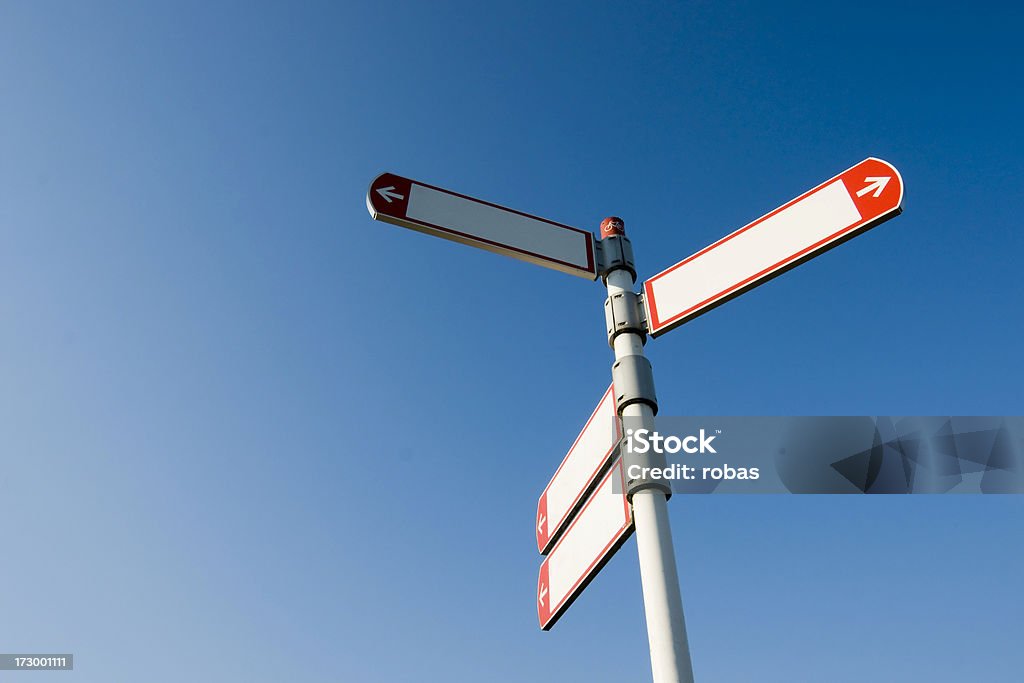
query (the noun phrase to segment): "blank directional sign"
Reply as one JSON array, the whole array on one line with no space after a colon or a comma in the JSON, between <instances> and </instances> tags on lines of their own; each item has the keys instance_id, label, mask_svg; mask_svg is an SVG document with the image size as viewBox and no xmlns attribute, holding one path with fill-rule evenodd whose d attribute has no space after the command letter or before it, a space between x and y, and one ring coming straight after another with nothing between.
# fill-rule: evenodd
<instances>
[{"instance_id":1,"label":"blank directional sign","mask_svg":"<svg viewBox=\"0 0 1024 683\"><path fill-rule=\"evenodd\" d=\"M630 506L626 498L622 463L620 458L603 478L542 563L538 580L537 599L539 623L542 630L549 630L631 534L634 528Z\"/></svg>"},{"instance_id":2,"label":"blank directional sign","mask_svg":"<svg viewBox=\"0 0 1024 683\"><path fill-rule=\"evenodd\" d=\"M371 216L375 219L501 254L553 269L593 280L597 275L595 257L594 236L591 232L554 222L385 172L371 183L367 196L367 206Z\"/></svg>"},{"instance_id":3,"label":"blank directional sign","mask_svg":"<svg viewBox=\"0 0 1024 683\"><path fill-rule=\"evenodd\" d=\"M869 158L644 282L644 296L650 334L657 336L676 327L791 268L900 213L904 188L899 172L886 161Z\"/></svg>"},{"instance_id":4,"label":"blank directional sign","mask_svg":"<svg viewBox=\"0 0 1024 683\"><path fill-rule=\"evenodd\" d=\"M547 553L574 513L610 462L619 439L619 426L616 414L613 387L609 387L573 444L539 499L536 520L537 549L543 554Z\"/></svg>"}]
</instances>

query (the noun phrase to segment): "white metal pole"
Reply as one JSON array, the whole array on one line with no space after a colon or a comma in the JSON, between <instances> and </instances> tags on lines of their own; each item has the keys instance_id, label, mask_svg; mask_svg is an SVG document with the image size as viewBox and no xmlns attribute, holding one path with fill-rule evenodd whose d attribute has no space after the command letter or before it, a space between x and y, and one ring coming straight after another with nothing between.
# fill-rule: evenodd
<instances>
[{"instance_id":1,"label":"white metal pole","mask_svg":"<svg viewBox=\"0 0 1024 683\"><path fill-rule=\"evenodd\" d=\"M635 492L632 502L651 660L654 683L693 683L693 675L684 619L681 595L665 494L658 489L648 488ZM644 356L643 339L639 334L624 332L614 337L613 344L616 362L629 355ZM605 275L609 297L619 293L633 291L634 276L628 269L616 269ZM648 428L654 428L654 413L651 407L643 403L633 403L622 409L622 418L640 418ZM624 234L620 220L616 226L620 234Z\"/></svg>"}]
</instances>

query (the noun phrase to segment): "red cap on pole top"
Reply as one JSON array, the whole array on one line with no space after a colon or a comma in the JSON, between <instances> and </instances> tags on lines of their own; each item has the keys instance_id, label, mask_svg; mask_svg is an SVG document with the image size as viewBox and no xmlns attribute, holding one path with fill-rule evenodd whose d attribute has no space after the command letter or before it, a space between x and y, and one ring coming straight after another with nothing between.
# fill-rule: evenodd
<instances>
[{"instance_id":1,"label":"red cap on pole top","mask_svg":"<svg viewBox=\"0 0 1024 683\"><path fill-rule=\"evenodd\" d=\"M603 219L600 225L600 235L601 239L616 235L625 235L624 222L621 218L614 216Z\"/></svg>"}]
</instances>

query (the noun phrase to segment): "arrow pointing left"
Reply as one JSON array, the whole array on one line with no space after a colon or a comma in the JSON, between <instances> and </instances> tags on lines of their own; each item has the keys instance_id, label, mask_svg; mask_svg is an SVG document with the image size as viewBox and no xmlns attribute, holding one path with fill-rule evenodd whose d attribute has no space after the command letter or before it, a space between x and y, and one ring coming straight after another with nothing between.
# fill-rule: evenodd
<instances>
[{"instance_id":1,"label":"arrow pointing left","mask_svg":"<svg viewBox=\"0 0 1024 683\"><path fill-rule=\"evenodd\" d=\"M375 191L390 204L394 199L401 200L405 199L404 195L394 192L395 188L394 186L387 186L389 187L379 188Z\"/></svg>"}]
</instances>

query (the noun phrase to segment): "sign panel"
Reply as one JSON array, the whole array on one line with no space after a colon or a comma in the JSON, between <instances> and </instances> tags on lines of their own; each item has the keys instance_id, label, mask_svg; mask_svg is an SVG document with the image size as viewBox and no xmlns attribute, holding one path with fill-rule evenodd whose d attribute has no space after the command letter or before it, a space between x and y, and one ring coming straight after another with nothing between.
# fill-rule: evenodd
<instances>
[{"instance_id":1,"label":"sign panel","mask_svg":"<svg viewBox=\"0 0 1024 683\"><path fill-rule=\"evenodd\" d=\"M374 219L422 232L593 280L597 277L594 237L591 232L554 222L385 172L372 182L367 194L367 208Z\"/></svg>"},{"instance_id":2,"label":"sign panel","mask_svg":"<svg viewBox=\"0 0 1024 683\"><path fill-rule=\"evenodd\" d=\"M602 480L542 563L538 577L537 602L539 625L544 630L549 630L631 534L634 528L630 506L626 498L623 465L620 458Z\"/></svg>"},{"instance_id":3,"label":"sign panel","mask_svg":"<svg viewBox=\"0 0 1024 683\"><path fill-rule=\"evenodd\" d=\"M578 436L539 499L536 520L536 532L538 549L541 554L547 553L573 514L586 497L610 461L620 437L613 388L610 386Z\"/></svg>"},{"instance_id":4,"label":"sign panel","mask_svg":"<svg viewBox=\"0 0 1024 683\"><path fill-rule=\"evenodd\" d=\"M904 188L899 172L887 162L871 157L644 282L644 298L650 334L656 337L879 224L900 213Z\"/></svg>"}]
</instances>

